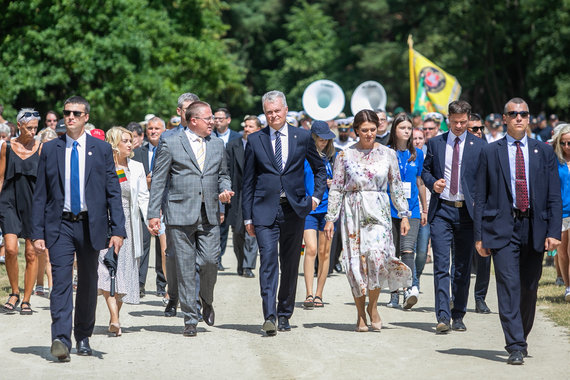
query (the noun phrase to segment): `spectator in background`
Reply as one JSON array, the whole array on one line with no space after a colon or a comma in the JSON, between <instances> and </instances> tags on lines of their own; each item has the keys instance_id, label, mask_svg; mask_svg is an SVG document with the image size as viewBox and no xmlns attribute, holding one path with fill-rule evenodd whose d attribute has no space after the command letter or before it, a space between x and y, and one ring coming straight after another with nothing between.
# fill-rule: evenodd
<instances>
[{"instance_id":1,"label":"spectator in background","mask_svg":"<svg viewBox=\"0 0 570 380\"><path fill-rule=\"evenodd\" d=\"M390 131L388 128L388 124L387 115L385 111L386 110L378 109L374 111L378 117L379 121L377 132L376 140L375 141L385 146L388 144L389 134L390 136Z\"/></svg>"},{"instance_id":2,"label":"spectator in background","mask_svg":"<svg viewBox=\"0 0 570 380\"><path fill-rule=\"evenodd\" d=\"M40 114L32 108L23 108L17 114L17 124L21 134L9 143L2 144L0 155L0 227L4 233L6 260L6 269L12 292L3 307L4 312L14 314L20 302L18 252L18 238L25 239L25 254L26 266L24 280L24 295L20 311L20 315L32 315L32 311L30 301L37 275L37 265L38 261L32 243L32 202L36 179L41 147L41 143L34 138L36 134L40 119Z\"/></svg>"},{"instance_id":3,"label":"spectator in background","mask_svg":"<svg viewBox=\"0 0 570 380\"><path fill-rule=\"evenodd\" d=\"M422 149L424 153L424 155L427 151L427 144L431 138L436 137L439 131L439 128L434 119L430 118L427 118L423 121L423 125L422 129L424 133L424 137L425 139L424 144L425 144Z\"/></svg>"},{"instance_id":4,"label":"spectator in background","mask_svg":"<svg viewBox=\"0 0 570 380\"><path fill-rule=\"evenodd\" d=\"M6 121L5 124L6 125L10 128L10 136L11 138L15 138L19 136L19 130L15 124L9 121Z\"/></svg>"},{"instance_id":5,"label":"spectator in background","mask_svg":"<svg viewBox=\"0 0 570 380\"><path fill-rule=\"evenodd\" d=\"M485 127L483 124L482 119L480 115L476 113L471 113L469 118L469 122L468 131L474 135L480 138L483 138L484 134L483 134Z\"/></svg>"},{"instance_id":6,"label":"spectator in background","mask_svg":"<svg viewBox=\"0 0 570 380\"><path fill-rule=\"evenodd\" d=\"M181 121L181 117L179 116L172 116L167 124L166 129L169 130L175 128L179 126Z\"/></svg>"},{"instance_id":7,"label":"spectator in background","mask_svg":"<svg viewBox=\"0 0 570 380\"><path fill-rule=\"evenodd\" d=\"M10 141L11 135L11 131L9 126L5 124L0 124L0 141L4 142L9 141ZM1 146L2 142L1 144L0 142L0 148Z\"/></svg>"},{"instance_id":8,"label":"spectator in background","mask_svg":"<svg viewBox=\"0 0 570 380\"><path fill-rule=\"evenodd\" d=\"M338 137L335 138L334 143L334 147L339 150L343 150L348 147L354 144L354 140L350 137L350 129L347 125L343 124L340 124L337 129L338 131Z\"/></svg>"},{"instance_id":9,"label":"spectator in background","mask_svg":"<svg viewBox=\"0 0 570 380\"><path fill-rule=\"evenodd\" d=\"M58 119L58 116L55 111L49 110L51 111L48 111L45 117L45 127L48 128L52 129L54 132L56 127Z\"/></svg>"},{"instance_id":10,"label":"spectator in background","mask_svg":"<svg viewBox=\"0 0 570 380\"><path fill-rule=\"evenodd\" d=\"M138 148L143 144L144 140L144 133L142 128L140 124L136 122L131 122L127 124L126 129L132 133L132 147L133 151Z\"/></svg>"},{"instance_id":11,"label":"spectator in background","mask_svg":"<svg viewBox=\"0 0 570 380\"><path fill-rule=\"evenodd\" d=\"M503 123L501 118L494 114L489 114L487 118L488 123L486 123L488 132L485 136L487 142L490 143L497 141L504 137L503 128Z\"/></svg>"},{"instance_id":12,"label":"spectator in background","mask_svg":"<svg viewBox=\"0 0 570 380\"><path fill-rule=\"evenodd\" d=\"M58 136L61 136L65 134L66 132L66 125L65 127L64 119L60 119L57 124L56 127L55 131Z\"/></svg>"},{"instance_id":13,"label":"spectator in background","mask_svg":"<svg viewBox=\"0 0 570 380\"><path fill-rule=\"evenodd\" d=\"M413 129L417 128L420 128L422 125L422 117L421 112L417 111L415 111L411 113L412 127Z\"/></svg>"},{"instance_id":14,"label":"spectator in background","mask_svg":"<svg viewBox=\"0 0 570 380\"><path fill-rule=\"evenodd\" d=\"M536 128L532 131L535 135L537 140L541 141L546 142L551 138L553 128L549 125L548 125L547 121L543 115L541 114L538 118L538 128Z\"/></svg>"}]
</instances>

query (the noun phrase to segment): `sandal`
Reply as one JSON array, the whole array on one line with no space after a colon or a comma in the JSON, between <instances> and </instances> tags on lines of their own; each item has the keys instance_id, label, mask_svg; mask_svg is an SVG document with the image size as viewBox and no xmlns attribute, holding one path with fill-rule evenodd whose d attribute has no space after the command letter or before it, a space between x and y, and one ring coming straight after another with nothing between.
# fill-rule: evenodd
<instances>
[{"instance_id":1,"label":"sandal","mask_svg":"<svg viewBox=\"0 0 570 380\"><path fill-rule=\"evenodd\" d=\"M314 302L313 297L312 295L308 295L303 303L303 307L307 309L312 309L314 306Z\"/></svg>"},{"instance_id":2,"label":"sandal","mask_svg":"<svg viewBox=\"0 0 570 380\"><path fill-rule=\"evenodd\" d=\"M314 299L314 303L313 301L314 307L324 307L324 304L322 298L319 296L315 296Z\"/></svg>"},{"instance_id":3,"label":"sandal","mask_svg":"<svg viewBox=\"0 0 570 380\"><path fill-rule=\"evenodd\" d=\"M20 314L23 315L31 315L33 314L33 310L31 308L31 304L28 302L22 302L21 307Z\"/></svg>"},{"instance_id":4,"label":"sandal","mask_svg":"<svg viewBox=\"0 0 570 380\"><path fill-rule=\"evenodd\" d=\"M9 297L6 303L3 306L1 310L7 314L12 314L16 312L16 309L20 303L20 294L9 294ZM14 297L16 297L17 300L14 304L10 303L10 299Z\"/></svg>"}]
</instances>

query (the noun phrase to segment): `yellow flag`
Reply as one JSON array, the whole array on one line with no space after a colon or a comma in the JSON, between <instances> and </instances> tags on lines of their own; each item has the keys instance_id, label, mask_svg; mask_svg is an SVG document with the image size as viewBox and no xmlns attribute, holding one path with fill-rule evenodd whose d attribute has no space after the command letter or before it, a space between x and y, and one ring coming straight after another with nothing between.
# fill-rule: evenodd
<instances>
[{"instance_id":1,"label":"yellow flag","mask_svg":"<svg viewBox=\"0 0 570 380\"><path fill-rule=\"evenodd\" d=\"M447 116L448 104L453 101L459 99L461 92L461 86L455 77L449 74L419 53L413 49L410 49L410 98L412 102L415 102L417 89L420 87L420 78L423 78L423 83L427 96L435 110L443 115Z\"/></svg>"}]
</instances>

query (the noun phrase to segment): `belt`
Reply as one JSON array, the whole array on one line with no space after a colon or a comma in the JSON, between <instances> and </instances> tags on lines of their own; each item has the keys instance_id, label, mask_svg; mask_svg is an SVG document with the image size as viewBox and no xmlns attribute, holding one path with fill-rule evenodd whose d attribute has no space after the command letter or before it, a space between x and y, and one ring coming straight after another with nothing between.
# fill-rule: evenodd
<instances>
[{"instance_id":1,"label":"belt","mask_svg":"<svg viewBox=\"0 0 570 380\"><path fill-rule=\"evenodd\" d=\"M457 208L461 208L465 205L465 201L451 201L443 199L441 199L441 202L447 205Z\"/></svg>"},{"instance_id":2,"label":"belt","mask_svg":"<svg viewBox=\"0 0 570 380\"><path fill-rule=\"evenodd\" d=\"M513 208L512 210L512 214L513 218L519 218L517 219L526 218L530 218L531 216L531 210L529 209L525 210L524 212L519 209Z\"/></svg>"},{"instance_id":3,"label":"belt","mask_svg":"<svg viewBox=\"0 0 570 380\"><path fill-rule=\"evenodd\" d=\"M285 197L280 197L279 204L281 205L287 203L288 203L288 199Z\"/></svg>"},{"instance_id":4,"label":"belt","mask_svg":"<svg viewBox=\"0 0 570 380\"><path fill-rule=\"evenodd\" d=\"M88 216L88 215L87 211L83 211L76 215L71 212L63 212L62 217L62 219L68 221L72 222L76 222L80 221L87 220Z\"/></svg>"}]
</instances>

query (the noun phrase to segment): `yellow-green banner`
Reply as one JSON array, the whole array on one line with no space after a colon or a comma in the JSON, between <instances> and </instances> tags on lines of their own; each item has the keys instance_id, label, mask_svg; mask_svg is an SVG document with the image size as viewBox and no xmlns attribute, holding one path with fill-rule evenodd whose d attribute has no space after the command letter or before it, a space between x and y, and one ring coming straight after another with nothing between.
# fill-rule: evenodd
<instances>
[{"instance_id":1,"label":"yellow-green banner","mask_svg":"<svg viewBox=\"0 0 570 380\"><path fill-rule=\"evenodd\" d=\"M461 86L455 77L449 74L412 48L409 50L410 58L410 98L413 108L416 98L416 93L420 86L420 78L423 78L423 85L426 94L435 110L443 115L447 116L448 103L458 99L461 93Z\"/></svg>"}]
</instances>

